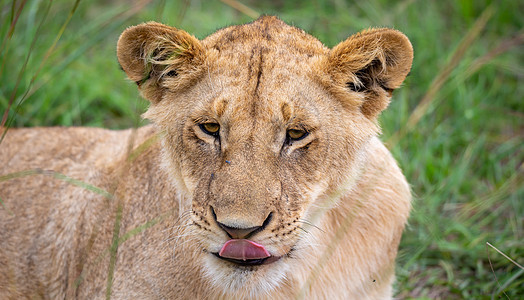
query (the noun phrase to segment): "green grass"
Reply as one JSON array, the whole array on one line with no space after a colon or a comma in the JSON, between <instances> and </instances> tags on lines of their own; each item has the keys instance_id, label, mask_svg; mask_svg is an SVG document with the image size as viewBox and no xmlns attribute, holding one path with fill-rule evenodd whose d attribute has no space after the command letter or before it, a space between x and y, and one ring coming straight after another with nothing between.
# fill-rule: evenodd
<instances>
[{"instance_id":1,"label":"green grass","mask_svg":"<svg viewBox=\"0 0 524 300\"><path fill-rule=\"evenodd\" d=\"M399 298L486 298L518 298L524 295L524 271L487 244L488 242L519 264L524 265L524 86L521 82L524 78L524 22L522 1L498 1L488 8L492 1L389 1L385 0L363 1L324 0L312 1L246 1L241 2L258 13L274 14L316 36L328 46L333 46L353 33L367 27L388 26L402 31L411 39L415 50L413 69L403 88L396 92L391 105L381 117L382 137L398 160L412 186L415 200L409 227L403 236L397 270ZM116 61L115 48L117 37L128 26L152 19L182 28L202 38L220 27L251 21L248 11L241 12L220 1L136 1L133 5L120 1L81 1L75 10L73 1L0 1L0 115L4 113L12 100L8 122L13 126L93 126L121 128L143 125L140 116L148 104L139 97L134 84L127 82ZM20 15L10 36L11 23L18 10Z\"/></svg>"}]
</instances>

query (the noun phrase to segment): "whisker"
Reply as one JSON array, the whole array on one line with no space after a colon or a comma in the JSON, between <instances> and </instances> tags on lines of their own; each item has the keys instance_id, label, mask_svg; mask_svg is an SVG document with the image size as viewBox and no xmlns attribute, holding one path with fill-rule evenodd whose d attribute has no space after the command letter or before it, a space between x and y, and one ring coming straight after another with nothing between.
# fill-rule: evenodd
<instances>
[{"instance_id":1,"label":"whisker","mask_svg":"<svg viewBox=\"0 0 524 300\"><path fill-rule=\"evenodd\" d=\"M183 242L175 244L173 247L174 252L177 248L180 248L184 246L189 243L193 243L193 242L197 241L196 236L194 236L190 238L183 241Z\"/></svg>"},{"instance_id":2,"label":"whisker","mask_svg":"<svg viewBox=\"0 0 524 300\"><path fill-rule=\"evenodd\" d=\"M168 243L172 241L176 241L175 242L179 239L183 237L194 235L196 235L196 233L194 232L185 232L183 233L174 235L170 236L169 236L161 242L161 244Z\"/></svg>"},{"instance_id":3,"label":"whisker","mask_svg":"<svg viewBox=\"0 0 524 300\"><path fill-rule=\"evenodd\" d=\"M163 232L170 231L174 231L172 230L178 231L179 231L179 230L192 225L193 224L189 223L187 224L183 224L172 226L163 230Z\"/></svg>"},{"instance_id":4,"label":"whisker","mask_svg":"<svg viewBox=\"0 0 524 300\"><path fill-rule=\"evenodd\" d=\"M168 231L178 227L180 227L176 225L187 222L191 216L192 210L188 210L184 212L177 218L177 219L174 225L163 230L162 232Z\"/></svg>"},{"instance_id":5,"label":"whisker","mask_svg":"<svg viewBox=\"0 0 524 300\"><path fill-rule=\"evenodd\" d=\"M300 219L297 221L305 224L306 224L315 228L319 230L323 233L325 233L325 231L316 225L309 221L305 219Z\"/></svg>"},{"instance_id":6,"label":"whisker","mask_svg":"<svg viewBox=\"0 0 524 300\"><path fill-rule=\"evenodd\" d=\"M184 234L182 234L170 237L164 240L162 243L165 243L170 242L174 240L178 240L180 238L190 236L195 236L196 234L192 232Z\"/></svg>"},{"instance_id":7,"label":"whisker","mask_svg":"<svg viewBox=\"0 0 524 300\"><path fill-rule=\"evenodd\" d=\"M300 226L297 226L297 228L301 229L303 231L308 234L312 234L311 233Z\"/></svg>"}]
</instances>

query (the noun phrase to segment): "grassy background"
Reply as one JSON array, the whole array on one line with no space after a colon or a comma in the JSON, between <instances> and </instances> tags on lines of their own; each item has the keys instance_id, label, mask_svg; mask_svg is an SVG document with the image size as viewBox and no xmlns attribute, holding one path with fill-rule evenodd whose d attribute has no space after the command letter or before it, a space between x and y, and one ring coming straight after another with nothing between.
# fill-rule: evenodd
<instances>
[{"instance_id":1,"label":"grassy background","mask_svg":"<svg viewBox=\"0 0 524 300\"><path fill-rule=\"evenodd\" d=\"M250 21L259 14L274 14L316 36L328 46L333 46L353 33L371 26L388 26L402 31L411 39L415 50L415 59L412 71L403 88L395 93L391 106L381 117L383 139L398 160L412 186L415 199L410 225L403 238L397 268L399 298L487 298L517 299L524 296L524 269L511 262L493 247L523 265L524 261L524 92L522 81L524 77L524 3L520 1L409 1L372 0L368 1L320 0L314 1L267 1L241 0L243 6L232 0L217 1L89 0L80 1L0 0L0 111L10 126L98 126L112 128L123 128L142 125L140 115L148 104L138 96L135 85L125 81L116 61L115 46L119 34L128 26L150 20L154 20L182 28L202 38L221 27Z\"/></svg>"}]
</instances>

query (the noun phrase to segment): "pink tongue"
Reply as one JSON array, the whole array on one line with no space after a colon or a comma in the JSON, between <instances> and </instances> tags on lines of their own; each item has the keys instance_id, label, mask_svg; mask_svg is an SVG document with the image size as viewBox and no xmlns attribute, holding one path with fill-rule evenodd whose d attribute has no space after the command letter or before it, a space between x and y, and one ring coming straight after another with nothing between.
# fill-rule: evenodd
<instances>
[{"instance_id":1,"label":"pink tongue","mask_svg":"<svg viewBox=\"0 0 524 300\"><path fill-rule=\"evenodd\" d=\"M251 259L259 259L266 258L271 256L267 250L261 245L249 240L245 239L231 239L225 243L219 253L221 257L234 259L241 260L245 261Z\"/></svg>"}]
</instances>

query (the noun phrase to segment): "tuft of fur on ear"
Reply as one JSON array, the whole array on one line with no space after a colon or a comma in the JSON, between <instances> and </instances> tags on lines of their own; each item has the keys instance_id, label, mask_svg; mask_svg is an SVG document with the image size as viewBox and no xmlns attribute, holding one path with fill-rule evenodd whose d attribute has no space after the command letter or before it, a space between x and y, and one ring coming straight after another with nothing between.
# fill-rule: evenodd
<instances>
[{"instance_id":1,"label":"tuft of fur on ear","mask_svg":"<svg viewBox=\"0 0 524 300\"><path fill-rule=\"evenodd\" d=\"M117 46L117 55L119 63L130 79L137 84L142 93L143 97L154 103L160 102L166 89L175 90L186 87L196 81L203 68L205 52L202 45L198 39L184 31L169 26L154 22L150 22L128 28L120 36Z\"/></svg>"},{"instance_id":2,"label":"tuft of fur on ear","mask_svg":"<svg viewBox=\"0 0 524 300\"><path fill-rule=\"evenodd\" d=\"M331 81L331 90L340 98L346 99L352 104L358 105L362 113L371 119L376 118L380 112L388 106L393 90L400 86L410 71L413 58L413 51L412 46L408 38L400 32L392 29L381 28L365 30L350 37L336 46L330 51L326 67ZM359 94L356 98L354 93Z\"/></svg>"}]
</instances>

